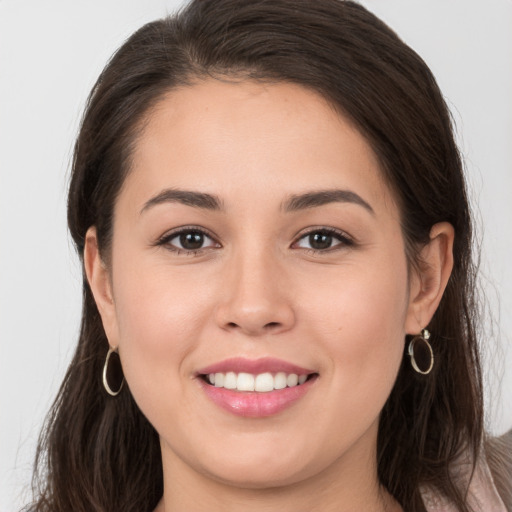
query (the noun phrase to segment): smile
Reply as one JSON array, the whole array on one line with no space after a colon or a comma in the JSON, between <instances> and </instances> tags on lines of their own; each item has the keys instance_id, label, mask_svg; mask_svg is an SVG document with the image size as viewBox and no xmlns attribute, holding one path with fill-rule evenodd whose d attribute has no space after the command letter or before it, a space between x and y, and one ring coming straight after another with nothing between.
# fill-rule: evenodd
<instances>
[{"instance_id":1,"label":"smile","mask_svg":"<svg viewBox=\"0 0 512 512\"><path fill-rule=\"evenodd\" d=\"M242 358L233 358L203 369L197 374L197 379L206 395L213 403L225 410L239 416L254 418L271 416L284 410L306 395L319 377L318 373L277 359L267 358L256 360L250 360Z\"/></svg>"}]
</instances>

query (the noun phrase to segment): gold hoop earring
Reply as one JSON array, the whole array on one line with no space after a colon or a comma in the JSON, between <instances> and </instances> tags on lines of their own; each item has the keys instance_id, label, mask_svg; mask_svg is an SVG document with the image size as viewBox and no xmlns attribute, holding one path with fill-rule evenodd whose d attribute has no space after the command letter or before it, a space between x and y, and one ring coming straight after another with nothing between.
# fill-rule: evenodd
<instances>
[{"instance_id":1,"label":"gold hoop earring","mask_svg":"<svg viewBox=\"0 0 512 512\"><path fill-rule=\"evenodd\" d=\"M117 396L123 388L124 382L124 377L122 369L121 361L119 356L117 347L114 349L109 347L103 369L102 379L105 390L112 396ZM112 383L117 390L112 389L110 383Z\"/></svg>"},{"instance_id":2,"label":"gold hoop earring","mask_svg":"<svg viewBox=\"0 0 512 512\"><path fill-rule=\"evenodd\" d=\"M428 341L430 337L430 333L427 329L423 329L420 335L415 336L410 342L408 348L408 353L411 359L411 364L414 370L418 373L425 375L430 373L434 364L434 356L432 348Z\"/></svg>"}]
</instances>

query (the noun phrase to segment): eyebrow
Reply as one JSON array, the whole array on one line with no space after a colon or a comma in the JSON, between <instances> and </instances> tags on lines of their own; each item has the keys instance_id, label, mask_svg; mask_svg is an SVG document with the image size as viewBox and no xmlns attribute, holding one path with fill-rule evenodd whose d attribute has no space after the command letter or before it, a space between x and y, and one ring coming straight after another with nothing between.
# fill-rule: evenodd
<instances>
[{"instance_id":1,"label":"eyebrow","mask_svg":"<svg viewBox=\"0 0 512 512\"><path fill-rule=\"evenodd\" d=\"M223 209L222 201L217 196L206 193L177 189L166 189L161 192L147 201L141 209L140 214L157 205L165 203L180 203L185 205L208 210L219 211Z\"/></svg>"},{"instance_id":2,"label":"eyebrow","mask_svg":"<svg viewBox=\"0 0 512 512\"><path fill-rule=\"evenodd\" d=\"M333 189L335 190L328 190L314 191L291 196L281 205L281 209L287 212L292 212L324 205L335 202L348 203L356 204L364 208L373 215L376 215L370 204L354 192L347 190ZM146 202L140 212L140 214L157 205L170 202L180 203L189 206L214 211L218 211L223 210L223 204L218 196L200 192L177 189L166 189L150 199Z\"/></svg>"},{"instance_id":3,"label":"eyebrow","mask_svg":"<svg viewBox=\"0 0 512 512\"><path fill-rule=\"evenodd\" d=\"M285 212L291 212L326 205L326 204L338 202L343 203L351 203L361 206L374 216L375 212L369 203L360 196L354 192L349 190L333 189L308 192L298 195L292 195L288 200L283 203L282 208Z\"/></svg>"}]
</instances>

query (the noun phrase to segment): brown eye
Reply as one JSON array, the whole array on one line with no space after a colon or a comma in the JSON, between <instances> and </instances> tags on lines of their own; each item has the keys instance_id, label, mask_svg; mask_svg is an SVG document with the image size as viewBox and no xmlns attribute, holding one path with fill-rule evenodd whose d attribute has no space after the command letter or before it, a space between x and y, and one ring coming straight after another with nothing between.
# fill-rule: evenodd
<instances>
[{"instance_id":1,"label":"brown eye","mask_svg":"<svg viewBox=\"0 0 512 512\"><path fill-rule=\"evenodd\" d=\"M352 246L353 242L349 236L342 232L337 230L324 228L326 229L318 229L305 234L301 237L299 239L294 245L296 247L312 251L327 252L334 249Z\"/></svg>"},{"instance_id":2,"label":"brown eye","mask_svg":"<svg viewBox=\"0 0 512 512\"><path fill-rule=\"evenodd\" d=\"M182 248L188 250L197 250L203 247L205 236L202 232L189 232L185 233L179 235L179 241Z\"/></svg>"},{"instance_id":3,"label":"brown eye","mask_svg":"<svg viewBox=\"0 0 512 512\"><path fill-rule=\"evenodd\" d=\"M183 229L165 236L158 242L158 245L166 246L170 250L185 253L193 253L201 251L205 249L220 247L218 243L203 231L196 229Z\"/></svg>"},{"instance_id":4,"label":"brown eye","mask_svg":"<svg viewBox=\"0 0 512 512\"><path fill-rule=\"evenodd\" d=\"M318 232L313 234L309 235L308 240L311 248L317 250L323 250L332 247L333 237L329 234Z\"/></svg>"}]
</instances>

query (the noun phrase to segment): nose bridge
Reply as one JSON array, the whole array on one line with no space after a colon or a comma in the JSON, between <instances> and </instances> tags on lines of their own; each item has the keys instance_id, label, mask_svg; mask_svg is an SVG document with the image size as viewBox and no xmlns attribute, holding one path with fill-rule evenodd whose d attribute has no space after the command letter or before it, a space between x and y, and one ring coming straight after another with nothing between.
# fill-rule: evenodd
<instances>
[{"instance_id":1,"label":"nose bridge","mask_svg":"<svg viewBox=\"0 0 512 512\"><path fill-rule=\"evenodd\" d=\"M251 335L257 335L270 332L280 332L288 329L294 324L294 314L292 306L285 292L285 278L283 266L274 248L269 244L259 244L252 240L238 246L233 252L228 265L225 294L225 299L219 310L219 320L222 328L235 329Z\"/></svg>"}]
</instances>

